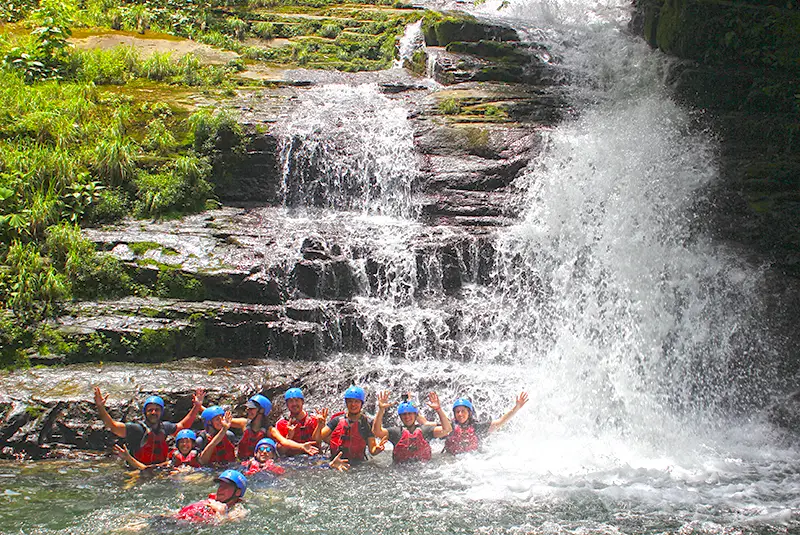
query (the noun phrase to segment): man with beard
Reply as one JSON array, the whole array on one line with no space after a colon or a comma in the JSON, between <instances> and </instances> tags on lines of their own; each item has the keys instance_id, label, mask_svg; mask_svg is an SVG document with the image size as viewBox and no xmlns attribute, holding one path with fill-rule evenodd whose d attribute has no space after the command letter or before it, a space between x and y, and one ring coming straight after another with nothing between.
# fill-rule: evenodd
<instances>
[{"instance_id":1,"label":"man with beard","mask_svg":"<svg viewBox=\"0 0 800 535\"><path fill-rule=\"evenodd\" d=\"M310 415L304 408L304 395L301 389L295 387L287 390L284 396L289 415L280 419L275 426L275 431L288 441L278 445L278 451L285 456L292 456L300 454L309 453L306 447L297 447L293 444L305 446L309 442L314 442L314 433L318 424L317 418ZM318 442L314 444L317 449L321 446ZM324 421L319 424L324 426Z\"/></svg>"},{"instance_id":2,"label":"man with beard","mask_svg":"<svg viewBox=\"0 0 800 535\"><path fill-rule=\"evenodd\" d=\"M193 396L193 405L191 411L178 423L162 421L164 410L164 400L158 396L151 396L146 399L143 406L144 421L125 423L114 420L109 414L105 406L108 395L103 396L98 386L94 388L94 399L100 417L106 427L117 436L125 439L128 449L135 459L147 466L166 462L168 454L167 437L175 434L184 429L189 429L196 418L201 409L204 396L204 389L197 389Z\"/></svg>"}]
</instances>

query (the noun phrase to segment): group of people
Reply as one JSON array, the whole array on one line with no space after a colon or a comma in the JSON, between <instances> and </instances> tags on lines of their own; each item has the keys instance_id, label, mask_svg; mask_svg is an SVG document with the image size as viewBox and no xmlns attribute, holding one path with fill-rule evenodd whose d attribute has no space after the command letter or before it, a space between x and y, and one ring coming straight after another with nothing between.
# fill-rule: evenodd
<instances>
[{"instance_id":1,"label":"group of people","mask_svg":"<svg viewBox=\"0 0 800 535\"><path fill-rule=\"evenodd\" d=\"M103 425L125 442L114 446L115 453L136 469L224 466L240 461L239 469L225 469L217 478L220 487L207 499L185 507L175 516L181 520L208 521L228 515L242 499L247 489L247 477L259 473L282 475L286 470L275 462L277 456L317 455L326 443L330 451L330 460L323 464L340 471L347 471L351 464L358 464L384 451L387 441L393 444L393 459L395 463L430 460L432 453L430 442L433 438L445 439L444 452L454 455L478 450L482 438L503 426L529 400L526 391L519 394L513 407L498 419L482 422L477 421L473 405L468 398L459 398L453 404L453 419L448 418L435 392L429 393L427 405L437 414L438 423L428 421L406 394L396 406L401 425L384 428L385 412L396 404L390 401L391 392L383 391L378 394L378 410L373 420L362 411L367 394L362 387L352 386L344 392L345 410L330 416L327 407L312 415L305 409L305 396L300 388L289 388L283 396L289 413L270 427L266 420L273 407L271 401L259 393L246 402L246 418L235 418L220 405L203 406L205 394L201 388L195 391L190 412L177 423L163 421L165 403L159 396L150 396L144 400L142 421L124 423L113 419L106 409L107 397L95 386L94 400ZM203 429L197 433L191 429L198 416L202 419ZM239 439L232 429L242 430ZM170 437L174 437L174 447L169 447Z\"/></svg>"}]
</instances>

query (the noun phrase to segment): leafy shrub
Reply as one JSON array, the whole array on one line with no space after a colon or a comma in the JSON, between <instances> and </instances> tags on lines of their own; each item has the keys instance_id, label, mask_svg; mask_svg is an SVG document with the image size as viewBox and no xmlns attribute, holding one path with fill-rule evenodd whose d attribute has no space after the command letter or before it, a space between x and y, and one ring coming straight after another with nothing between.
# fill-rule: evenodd
<instances>
[{"instance_id":1,"label":"leafy shrub","mask_svg":"<svg viewBox=\"0 0 800 535\"><path fill-rule=\"evenodd\" d=\"M241 125L228 113L224 111L217 112L204 108L191 115L188 120L193 136L193 147L199 153L209 155L219 151L228 151L242 144L244 137Z\"/></svg>"},{"instance_id":2,"label":"leafy shrub","mask_svg":"<svg viewBox=\"0 0 800 535\"><path fill-rule=\"evenodd\" d=\"M179 74L180 68L175 61L173 63L171 52L161 53L156 51L154 54L142 62L138 70L139 74L143 77L155 81L162 81Z\"/></svg>"},{"instance_id":3,"label":"leafy shrub","mask_svg":"<svg viewBox=\"0 0 800 535\"><path fill-rule=\"evenodd\" d=\"M445 115L458 115L461 111L461 106L459 102L454 98L446 98L439 102L438 108L439 112Z\"/></svg>"},{"instance_id":4,"label":"leafy shrub","mask_svg":"<svg viewBox=\"0 0 800 535\"><path fill-rule=\"evenodd\" d=\"M9 247L0 276L0 298L13 313L25 321L52 314L55 310L58 301L69 294L69 283L39 252L35 243L22 243L15 240Z\"/></svg>"},{"instance_id":5,"label":"leafy shrub","mask_svg":"<svg viewBox=\"0 0 800 535\"><path fill-rule=\"evenodd\" d=\"M161 119L157 118L149 122L146 127L145 138L143 144L146 149L154 151L162 155L168 154L176 146L176 139L172 133Z\"/></svg>"}]
</instances>

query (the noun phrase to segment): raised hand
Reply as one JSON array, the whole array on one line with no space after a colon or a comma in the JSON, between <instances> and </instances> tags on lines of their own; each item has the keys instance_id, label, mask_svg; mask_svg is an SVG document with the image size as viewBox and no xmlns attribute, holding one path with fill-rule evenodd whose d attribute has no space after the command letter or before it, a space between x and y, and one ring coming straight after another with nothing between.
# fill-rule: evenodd
<instances>
[{"instance_id":1,"label":"raised hand","mask_svg":"<svg viewBox=\"0 0 800 535\"><path fill-rule=\"evenodd\" d=\"M195 390L192 397L192 402L194 406L202 406L205 394L204 388L200 387Z\"/></svg>"},{"instance_id":2,"label":"raised hand","mask_svg":"<svg viewBox=\"0 0 800 535\"><path fill-rule=\"evenodd\" d=\"M350 467L348 459L343 459L342 456L343 453L340 451L329 463L330 467L339 471L347 471Z\"/></svg>"},{"instance_id":3,"label":"raised hand","mask_svg":"<svg viewBox=\"0 0 800 535\"><path fill-rule=\"evenodd\" d=\"M376 445L373 455L384 451L388 438L389 437L385 436Z\"/></svg>"},{"instance_id":4,"label":"raised hand","mask_svg":"<svg viewBox=\"0 0 800 535\"><path fill-rule=\"evenodd\" d=\"M438 396L435 392L430 392L429 395L428 407L437 412L441 410L440 402Z\"/></svg>"},{"instance_id":5,"label":"raised hand","mask_svg":"<svg viewBox=\"0 0 800 535\"><path fill-rule=\"evenodd\" d=\"M316 419L323 424L327 423L329 413L329 409L327 407L325 408L321 408L323 409L317 411L316 415Z\"/></svg>"},{"instance_id":6,"label":"raised hand","mask_svg":"<svg viewBox=\"0 0 800 535\"><path fill-rule=\"evenodd\" d=\"M97 407L105 407L109 395L107 393L104 397L103 395L99 387L100 386L94 386L94 402Z\"/></svg>"},{"instance_id":7,"label":"raised hand","mask_svg":"<svg viewBox=\"0 0 800 535\"><path fill-rule=\"evenodd\" d=\"M228 431L231 426L233 417L231 411L226 411L222 418L222 431Z\"/></svg>"},{"instance_id":8,"label":"raised hand","mask_svg":"<svg viewBox=\"0 0 800 535\"><path fill-rule=\"evenodd\" d=\"M523 391L518 395L518 396L516 400L515 407L517 409L519 409L523 407L528 401L528 396L527 392Z\"/></svg>"},{"instance_id":9,"label":"raised hand","mask_svg":"<svg viewBox=\"0 0 800 535\"><path fill-rule=\"evenodd\" d=\"M293 440L298 425L295 420L291 420L295 423L288 423L287 426L287 438L291 440Z\"/></svg>"},{"instance_id":10,"label":"raised hand","mask_svg":"<svg viewBox=\"0 0 800 535\"><path fill-rule=\"evenodd\" d=\"M378 393L377 399L379 408L386 410L392 406L392 403L388 400L391 394L389 390L385 390Z\"/></svg>"}]
</instances>

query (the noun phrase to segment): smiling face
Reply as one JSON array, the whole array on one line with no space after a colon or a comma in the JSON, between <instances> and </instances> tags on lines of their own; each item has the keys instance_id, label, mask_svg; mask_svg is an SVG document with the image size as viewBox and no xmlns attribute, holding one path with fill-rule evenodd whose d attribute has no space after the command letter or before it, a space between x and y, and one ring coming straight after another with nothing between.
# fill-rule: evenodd
<instances>
[{"instance_id":1,"label":"smiling face","mask_svg":"<svg viewBox=\"0 0 800 535\"><path fill-rule=\"evenodd\" d=\"M251 421L256 419L261 411L257 408L251 407L247 407L246 409L246 413L247 419Z\"/></svg>"},{"instance_id":2,"label":"smiling face","mask_svg":"<svg viewBox=\"0 0 800 535\"><path fill-rule=\"evenodd\" d=\"M211 421L211 426L217 431L221 430L223 427L222 423L223 419L223 415L216 415Z\"/></svg>"},{"instance_id":3,"label":"smiling face","mask_svg":"<svg viewBox=\"0 0 800 535\"><path fill-rule=\"evenodd\" d=\"M254 456L257 461L261 462L265 462L273 458L274 454L273 450L268 446L262 445L255 451Z\"/></svg>"},{"instance_id":4,"label":"smiling face","mask_svg":"<svg viewBox=\"0 0 800 535\"><path fill-rule=\"evenodd\" d=\"M400 415L400 420L404 426L409 427L413 425L416 421L417 413L409 412Z\"/></svg>"},{"instance_id":5,"label":"smiling face","mask_svg":"<svg viewBox=\"0 0 800 535\"><path fill-rule=\"evenodd\" d=\"M155 426L160 422L162 414L162 410L160 406L154 403L149 403L151 404L146 405L144 412L147 423L151 426Z\"/></svg>"},{"instance_id":6,"label":"smiling face","mask_svg":"<svg viewBox=\"0 0 800 535\"><path fill-rule=\"evenodd\" d=\"M469 420L470 414L469 409L463 406L459 406L454 409L454 413L455 421L459 424L463 425Z\"/></svg>"},{"instance_id":7,"label":"smiling face","mask_svg":"<svg viewBox=\"0 0 800 535\"><path fill-rule=\"evenodd\" d=\"M360 414L363 403L361 400L351 398L345 399L348 415L351 416L356 416Z\"/></svg>"},{"instance_id":8,"label":"smiling face","mask_svg":"<svg viewBox=\"0 0 800 535\"><path fill-rule=\"evenodd\" d=\"M177 448L180 452L180 453L184 455L188 455L192 450L194 445L194 441L190 438L183 438L177 441Z\"/></svg>"},{"instance_id":9,"label":"smiling face","mask_svg":"<svg viewBox=\"0 0 800 535\"><path fill-rule=\"evenodd\" d=\"M304 400L300 398L291 398L286 401L287 408L292 418L299 419L303 412Z\"/></svg>"}]
</instances>

